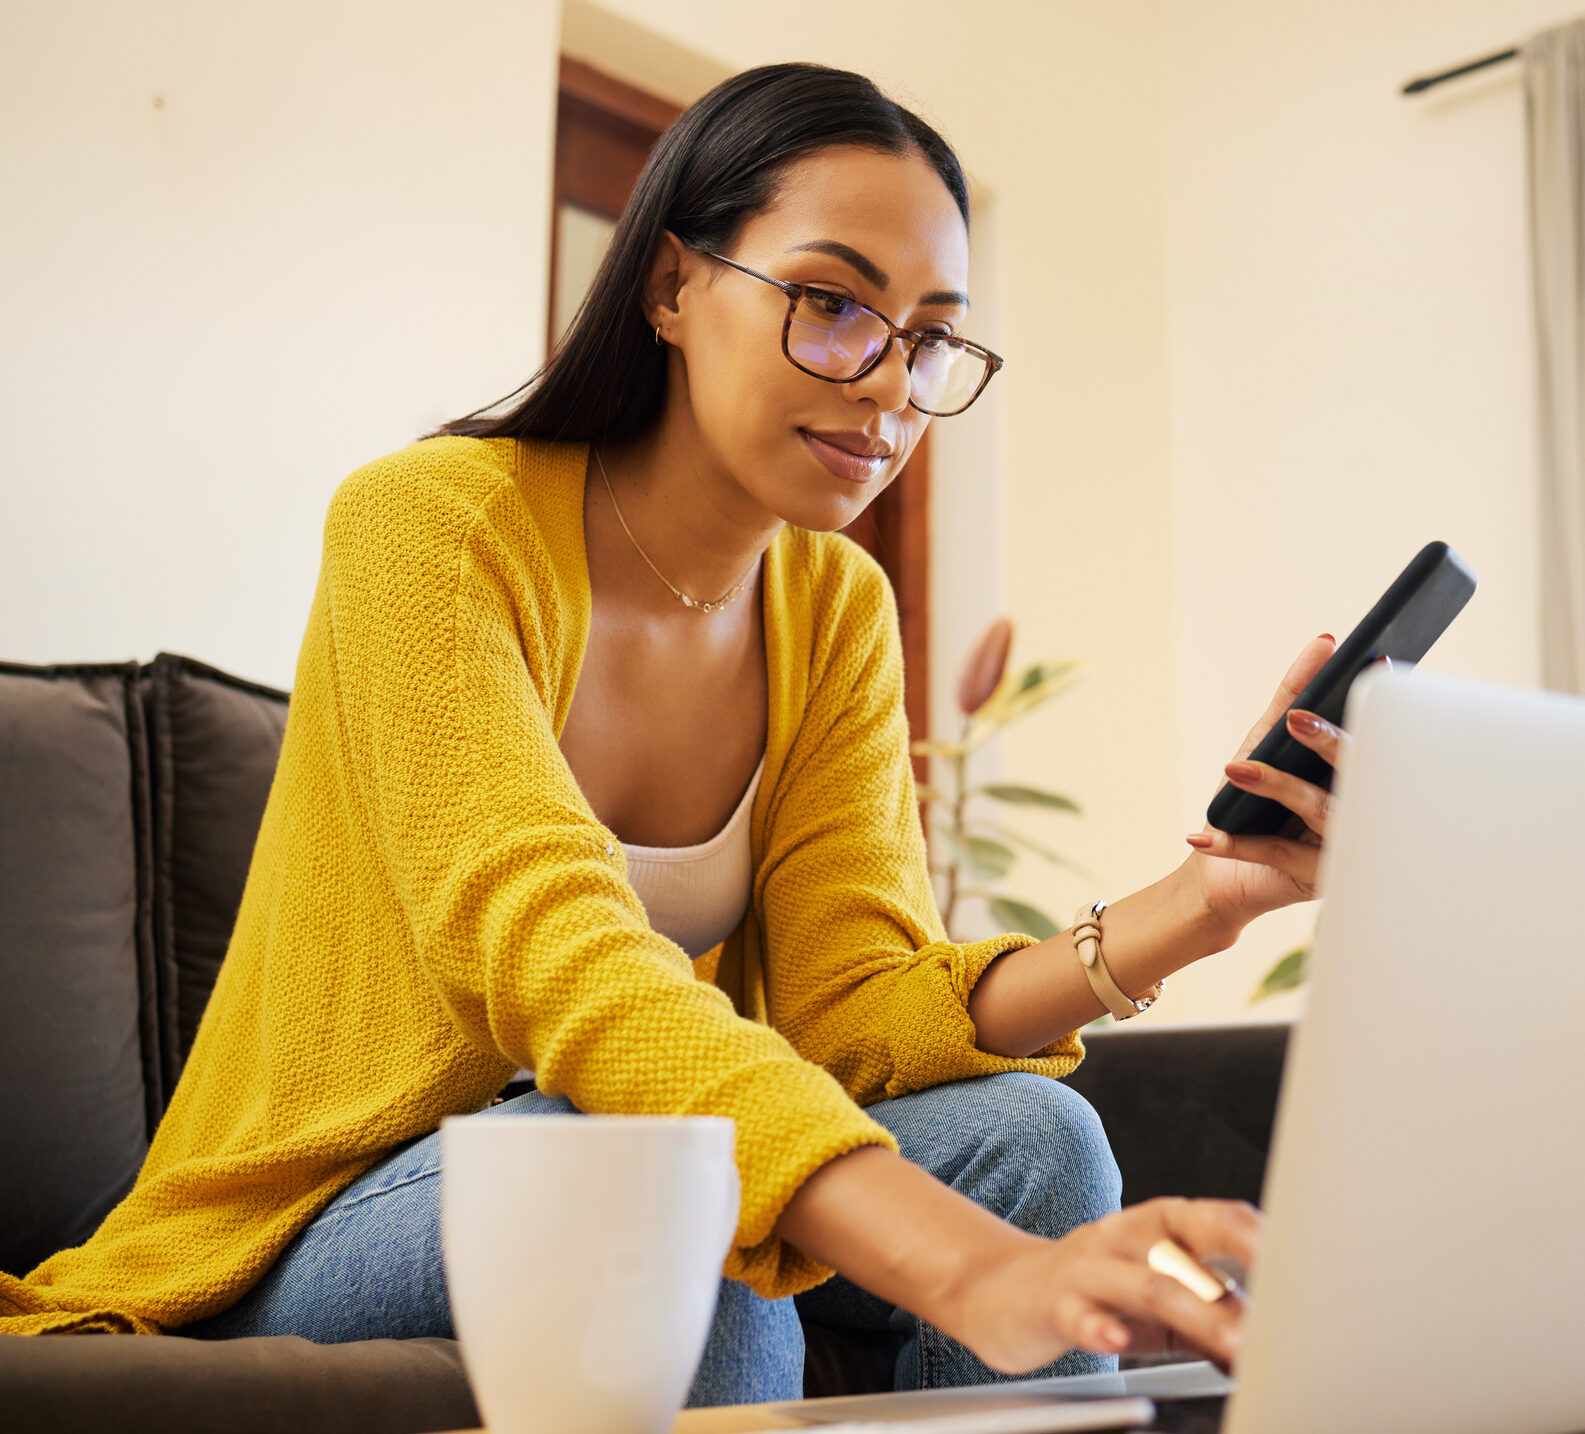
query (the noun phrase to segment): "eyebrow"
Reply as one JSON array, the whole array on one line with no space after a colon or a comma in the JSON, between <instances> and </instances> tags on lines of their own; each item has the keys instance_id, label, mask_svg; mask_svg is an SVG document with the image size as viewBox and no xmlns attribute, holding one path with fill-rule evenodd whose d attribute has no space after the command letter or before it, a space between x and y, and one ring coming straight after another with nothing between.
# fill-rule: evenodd
<instances>
[{"instance_id":1,"label":"eyebrow","mask_svg":"<svg viewBox=\"0 0 1585 1434\"><path fill-rule=\"evenodd\" d=\"M833 240L817 240L791 247L786 253L816 252L842 260L878 289L885 290L890 282L889 275L865 255L846 244ZM938 290L925 295L920 301L921 306L954 305L969 308L968 296L958 291Z\"/></svg>"}]
</instances>

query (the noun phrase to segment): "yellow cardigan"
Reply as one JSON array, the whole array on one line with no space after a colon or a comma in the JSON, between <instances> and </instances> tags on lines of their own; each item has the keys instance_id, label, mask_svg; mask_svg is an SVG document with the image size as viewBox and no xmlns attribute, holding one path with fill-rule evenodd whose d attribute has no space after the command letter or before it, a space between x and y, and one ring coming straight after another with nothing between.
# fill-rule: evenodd
<instances>
[{"instance_id":1,"label":"yellow cardigan","mask_svg":"<svg viewBox=\"0 0 1585 1434\"><path fill-rule=\"evenodd\" d=\"M712 1114L735 1119L743 1209L726 1273L775 1298L815 1284L830 1272L771 1233L784 1204L812 1172L847 1149L896 1143L860 1106L960 1078L1015 1069L1065 1076L1083 1055L1075 1035L1024 1061L978 1051L965 1000L991 959L1032 939L1018 934L962 945L947 940L931 893L908 753L899 640L890 588L877 566L846 538L785 528L765 555L764 608L770 698L766 766L751 818L755 876L750 911L703 972L647 922L616 837L594 817L558 747L588 634L591 602L582 528L586 447L446 438L425 441L355 472L335 493L280 757L230 946L184 1074L134 1187L84 1245L54 1255L21 1280L0 1274L0 1334L89 1329L158 1333L221 1312L239 1299L337 1192L398 1145L434 1131L443 1117L482 1109L520 1065L585 1112Z\"/></svg>"}]
</instances>

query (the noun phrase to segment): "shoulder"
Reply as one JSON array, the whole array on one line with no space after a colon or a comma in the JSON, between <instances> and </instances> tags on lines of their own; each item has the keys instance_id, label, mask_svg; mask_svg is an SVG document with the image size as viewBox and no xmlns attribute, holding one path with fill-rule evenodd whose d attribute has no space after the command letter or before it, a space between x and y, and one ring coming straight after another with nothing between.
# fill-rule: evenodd
<instances>
[{"instance_id":1,"label":"shoulder","mask_svg":"<svg viewBox=\"0 0 1585 1434\"><path fill-rule=\"evenodd\" d=\"M372 621L386 628L485 631L507 632L539 672L561 671L573 660L588 623L588 589L581 528L584 446L450 437L425 440L359 468L338 486L326 517L321 575L328 603L344 625Z\"/></svg>"},{"instance_id":2,"label":"shoulder","mask_svg":"<svg viewBox=\"0 0 1585 1434\"><path fill-rule=\"evenodd\" d=\"M330 529L346 527L367 532L371 524L381 531L410 531L416 535L428 529L453 529L470 524L503 487L510 487L514 461L511 441L444 437L423 440L362 466L341 482L332 498L327 523Z\"/></svg>"},{"instance_id":3,"label":"shoulder","mask_svg":"<svg viewBox=\"0 0 1585 1434\"><path fill-rule=\"evenodd\" d=\"M343 480L330 501L325 532L327 547L358 552L384 551L388 557L451 556L470 538L526 556L530 551L581 549L581 479L584 446L448 436L426 439L363 466Z\"/></svg>"}]
</instances>

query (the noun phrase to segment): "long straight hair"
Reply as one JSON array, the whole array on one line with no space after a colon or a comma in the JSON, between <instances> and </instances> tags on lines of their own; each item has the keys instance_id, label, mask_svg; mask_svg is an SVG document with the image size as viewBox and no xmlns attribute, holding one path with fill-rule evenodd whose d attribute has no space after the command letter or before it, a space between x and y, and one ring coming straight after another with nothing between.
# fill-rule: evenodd
<instances>
[{"instance_id":1,"label":"long straight hair","mask_svg":"<svg viewBox=\"0 0 1585 1434\"><path fill-rule=\"evenodd\" d=\"M804 155L833 145L855 145L894 154L918 152L935 168L968 224L968 189L956 155L938 133L920 117L886 97L869 79L848 71L805 63L784 63L751 69L722 82L681 114L654 146L619 221L592 285L568 332L541 370L511 395L439 428L438 434L580 441L621 441L647 432L659 419L665 395L666 357L646 323L641 304L650 266L663 234L668 230L690 249L728 249L744 221L771 202L784 168ZM515 406L492 416L488 414L521 393Z\"/></svg>"}]
</instances>

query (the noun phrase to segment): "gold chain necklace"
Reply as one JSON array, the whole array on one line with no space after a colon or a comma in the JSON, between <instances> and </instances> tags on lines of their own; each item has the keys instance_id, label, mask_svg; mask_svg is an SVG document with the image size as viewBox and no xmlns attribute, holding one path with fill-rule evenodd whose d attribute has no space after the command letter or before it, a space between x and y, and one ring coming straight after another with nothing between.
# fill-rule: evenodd
<instances>
[{"instance_id":1,"label":"gold chain necklace","mask_svg":"<svg viewBox=\"0 0 1585 1434\"><path fill-rule=\"evenodd\" d=\"M617 517L624 531L640 556L685 607L709 613L722 607L734 600L740 593L754 571L754 564L748 571L723 597L710 601L696 600L680 590L663 575L644 550L626 523L614 496L600 451L597 447L594 452L601 475Z\"/></svg>"}]
</instances>

